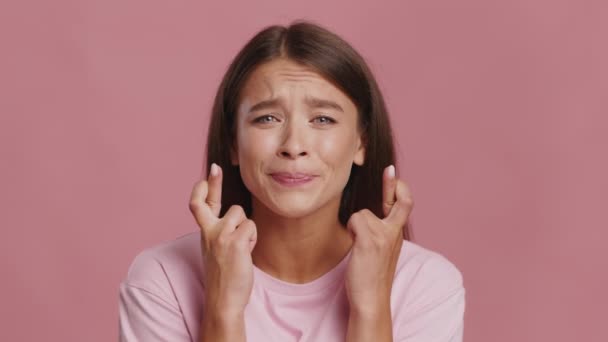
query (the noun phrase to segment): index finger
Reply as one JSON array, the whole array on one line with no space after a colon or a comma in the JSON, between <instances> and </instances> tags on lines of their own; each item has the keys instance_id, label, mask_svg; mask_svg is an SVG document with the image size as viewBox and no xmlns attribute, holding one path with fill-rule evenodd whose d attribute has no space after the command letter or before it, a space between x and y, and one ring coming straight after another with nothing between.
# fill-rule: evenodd
<instances>
[{"instance_id":1,"label":"index finger","mask_svg":"<svg viewBox=\"0 0 608 342\"><path fill-rule=\"evenodd\" d=\"M213 213L211 209L205 201L208 194L209 183L205 180L201 180L195 184L192 191L189 203L189 208L193 215L197 223L201 229L204 229L213 225L213 224L217 218Z\"/></svg>"}]
</instances>

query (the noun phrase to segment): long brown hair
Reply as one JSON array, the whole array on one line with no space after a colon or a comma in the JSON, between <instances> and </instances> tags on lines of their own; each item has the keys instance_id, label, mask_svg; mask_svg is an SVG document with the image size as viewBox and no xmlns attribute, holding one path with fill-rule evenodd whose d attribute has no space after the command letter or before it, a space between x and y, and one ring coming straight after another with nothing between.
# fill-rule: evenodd
<instances>
[{"instance_id":1,"label":"long brown hair","mask_svg":"<svg viewBox=\"0 0 608 342\"><path fill-rule=\"evenodd\" d=\"M353 163L350 177L344 189L338 214L340 222L345 225L354 212L366 208L379 217L383 218L382 199L382 175L384 168L396 162L391 126L384 100L375 79L363 58L345 41L337 35L318 25L307 21L296 21L287 27L275 25L266 27L249 40L231 63L220 84L215 97L208 133L206 169L208 171L212 163L218 164L223 169L222 204L220 215L224 215L231 205L241 205L249 217L251 213L251 194L244 184L240 176L239 167L231 164L231 150L235 141L235 122L240 92L248 76L259 65L276 58L287 58L307 66L311 67L345 93L357 107L359 119L359 126L365 146L365 162L361 167ZM405 239L410 240L410 228L408 223L404 228Z\"/></svg>"}]
</instances>

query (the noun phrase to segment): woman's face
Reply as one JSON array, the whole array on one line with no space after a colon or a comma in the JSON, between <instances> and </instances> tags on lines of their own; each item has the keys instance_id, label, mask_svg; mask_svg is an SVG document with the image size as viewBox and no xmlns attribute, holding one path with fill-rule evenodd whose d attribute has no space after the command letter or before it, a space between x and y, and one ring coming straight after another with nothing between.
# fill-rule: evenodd
<instances>
[{"instance_id":1,"label":"woman's face","mask_svg":"<svg viewBox=\"0 0 608 342\"><path fill-rule=\"evenodd\" d=\"M290 218L304 217L333 201L339 203L342 192L349 178L352 164L362 165L365 158L365 151L358 129L358 118L356 106L344 93L311 69L287 59L279 58L258 66L249 77L241 92L236 123L236 144L232 154L232 164L240 166L240 173L244 183L251 193L255 211L256 200L278 215Z\"/></svg>"}]
</instances>

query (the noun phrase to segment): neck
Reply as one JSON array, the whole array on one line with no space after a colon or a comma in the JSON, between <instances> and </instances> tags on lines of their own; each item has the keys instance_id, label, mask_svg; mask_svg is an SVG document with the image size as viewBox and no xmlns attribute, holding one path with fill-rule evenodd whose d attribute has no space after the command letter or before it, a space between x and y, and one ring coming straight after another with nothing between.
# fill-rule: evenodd
<instances>
[{"instance_id":1,"label":"neck","mask_svg":"<svg viewBox=\"0 0 608 342\"><path fill-rule=\"evenodd\" d=\"M258 268L276 278L293 283L304 283L309 282L321 276L337 265L346 255L352 246L353 241L351 235L338 220L339 198L331 202L307 216L296 218L290 218L279 216L253 198L252 203L252 220L256 223L257 231L257 242L252 254L253 262Z\"/></svg>"}]
</instances>

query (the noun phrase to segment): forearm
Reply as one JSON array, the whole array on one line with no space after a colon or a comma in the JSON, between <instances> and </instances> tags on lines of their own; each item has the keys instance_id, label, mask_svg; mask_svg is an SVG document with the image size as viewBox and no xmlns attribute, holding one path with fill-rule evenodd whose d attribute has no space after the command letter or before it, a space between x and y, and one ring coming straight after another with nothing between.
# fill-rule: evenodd
<instances>
[{"instance_id":1,"label":"forearm","mask_svg":"<svg viewBox=\"0 0 608 342\"><path fill-rule=\"evenodd\" d=\"M243 314L223 315L210 313L205 315L201 325L199 342L246 342L245 333L244 317Z\"/></svg>"},{"instance_id":2,"label":"forearm","mask_svg":"<svg viewBox=\"0 0 608 342\"><path fill-rule=\"evenodd\" d=\"M390 305L386 305L376 310L361 310L351 309L349 317L346 339L346 342L392 342L392 321L390 309Z\"/></svg>"}]
</instances>

